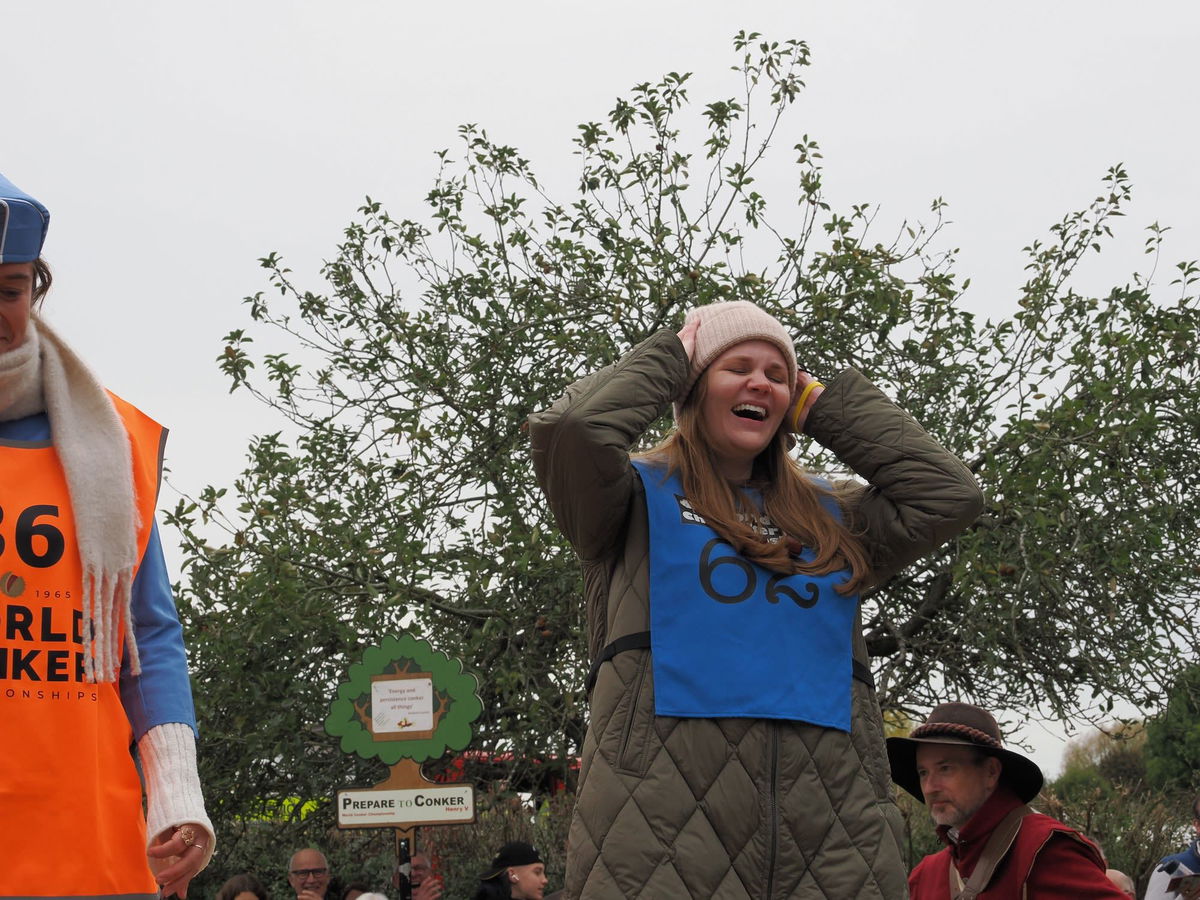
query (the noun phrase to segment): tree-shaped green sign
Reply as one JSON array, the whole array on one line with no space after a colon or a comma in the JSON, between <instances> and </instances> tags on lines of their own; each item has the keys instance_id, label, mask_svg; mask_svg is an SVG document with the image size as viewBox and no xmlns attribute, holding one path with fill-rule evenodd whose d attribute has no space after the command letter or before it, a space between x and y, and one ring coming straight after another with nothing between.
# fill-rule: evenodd
<instances>
[{"instance_id":1,"label":"tree-shaped green sign","mask_svg":"<svg viewBox=\"0 0 1200 900\"><path fill-rule=\"evenodd\" d=\"M464 671L461 662L433 649L427 641L408 635L386 637L380 645L366 649L362 661L349 667L348 681L341 684L324 723L327 733L341 738L340 749L366 759L377 758L390 766L405 758L417 763L441 757L447 750L463 750L472 737L471 723L483 712L475 675Z\"/></svg>"}]
</instances>

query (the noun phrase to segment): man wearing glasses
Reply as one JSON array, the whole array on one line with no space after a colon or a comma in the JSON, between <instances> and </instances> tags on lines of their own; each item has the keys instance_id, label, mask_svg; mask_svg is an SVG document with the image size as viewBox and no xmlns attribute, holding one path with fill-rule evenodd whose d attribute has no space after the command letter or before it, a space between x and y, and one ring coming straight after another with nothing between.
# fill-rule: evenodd
<instances>
[{"instance_id":1,"label":"man wearing glasses","mask_svg":"<svg viewBox=\"0 0 1200 900\"><path fill-rule=\"evenodd\" d=\"M292 856L289 864L288 877L289 883L296 893L297 900L324 900L325 895L330 881L330 877L327 860L321 851L314 849L305 849L297 852Z\"/></svg>"}]
</instances>

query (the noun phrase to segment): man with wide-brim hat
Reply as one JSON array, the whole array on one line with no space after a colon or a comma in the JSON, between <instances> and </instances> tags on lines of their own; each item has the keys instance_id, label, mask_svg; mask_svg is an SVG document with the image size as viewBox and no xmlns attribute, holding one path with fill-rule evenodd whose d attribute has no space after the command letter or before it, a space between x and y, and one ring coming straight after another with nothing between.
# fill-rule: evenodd
<instances>
[{"instance_id":1,"label":"man with wide-brim hat","mask_svg":"<svg viewBox=\"0 0 1200 900\"><path fill-rule=\"evenodd\" d=\"M910 897L915 900L1046 897L1097 898L1121 900L1124 896L1105 875L1105 860L1097 847L1078 832L1048 816L1036 812L1028 805L1041 790L1044 777L1036 764L1020 753L1004 748L998 723L989 712L967 703L949 702L935 708L926 721L905 738L888 738L887 745L893 781L927 806L946 849L924 858L909 876Z\"/></svg>"}]
</instances>

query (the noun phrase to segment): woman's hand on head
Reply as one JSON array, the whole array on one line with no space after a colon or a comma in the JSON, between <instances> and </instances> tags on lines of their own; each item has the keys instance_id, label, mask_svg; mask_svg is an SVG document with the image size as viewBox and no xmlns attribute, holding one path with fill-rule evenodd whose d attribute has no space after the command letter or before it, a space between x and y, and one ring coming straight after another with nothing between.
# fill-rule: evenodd
<instances>
[{"instance_id":1,"label":"woman's hand on head","mask_svg":"<svg viewBox=\"0 0 1200 900\"><path fill-rule=\"evenodd\" d=\"M700 326L700 322L698 316L687 320L677 335L682 343L689 361L693 359L696 343L696 336Z\"/></svg>"},{"instance_id":2,"label":"woman's hand on head","mask_svg":"<svg viewBox=\"0 0 1200 900\"><path fill-rule=\"evenodd\" d=\"M819 382L809 373L801 369L797 371L796 385L788 418L792 431L798 433L802 432L809 412L813 405L824 390L824 385Z\"/></svg>"}]
</instances>

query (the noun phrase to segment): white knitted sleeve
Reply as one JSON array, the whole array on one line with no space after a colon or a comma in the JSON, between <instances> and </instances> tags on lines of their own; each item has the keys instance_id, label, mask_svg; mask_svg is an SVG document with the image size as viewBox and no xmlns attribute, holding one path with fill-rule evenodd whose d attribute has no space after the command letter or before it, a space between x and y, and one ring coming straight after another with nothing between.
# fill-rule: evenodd
<instances>
[{"instance_id":1,"label":"white knitted sleeve","mask_svg":"<svg viewBox=\"0 0 1200 900\"><path fill-rule=\"evenodd\" d=\"M196 843L205 842L205 857L203 866L207 866L215 848L215 836L212 824L206 813L197 770L194 732L184 723L170 723L152 727L137 743L145 780L147 797L147 838L149 847L162 833L186 823L202 826L208 834L202 838L198 837ZM158 871L175 861L173 857L166 860L151 860L152 869Z\"/></svg>"}]
</instances>

